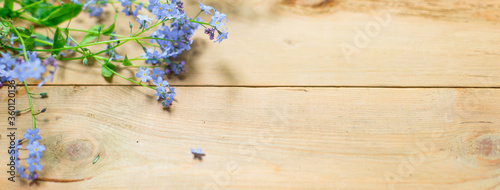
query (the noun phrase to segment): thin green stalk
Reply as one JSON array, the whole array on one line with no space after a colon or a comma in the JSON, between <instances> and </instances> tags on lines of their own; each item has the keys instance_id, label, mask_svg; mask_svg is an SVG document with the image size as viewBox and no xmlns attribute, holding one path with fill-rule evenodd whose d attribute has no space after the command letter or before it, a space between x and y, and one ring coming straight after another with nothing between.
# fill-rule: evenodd
<instances>
[{"instance_id":1,"label":"thin green stalk","mask_svg":"<svg viewBox=\"0 0 500 190\"><path fill-rule=\"evenodd\" d=\"M22 38L22 37L18 31L10 22L5 22L9 24L9 25L14 31L19 38L17 39L20 39L21 43L23 46L23 48L22 48L24 56L26 61L28 61L28 58L26 52L26 47L23 39Z\"/></svg>"},{"instance_id":2,"label":"thin green stalk","mask_svg":"<svg viewBox=\"0 0 500 190\"><path fill-rule=\"evenodd\" d=\"M32 101L31 94L28 88L28 86L26 82L24 82L24 85L28 95L29 103L32 117L32 121L33 129L32 127L33 131L36 127L35 115L33 111L33 106Z\"/></svg>"},{"instance_id":3,"label":"thin green stalk","mask_svg":"<svg viewBox=\"0 0 500 190\"><path fill-rule=\"evenodd\" d=\"M135 81L129 78L123 76L119 74L113 70L109 68L106 66L105 65L101 60L97 59L95 60L98 62L107 69L114 74L118 76L131 82L142 86L147 87L151 89L155 90L157 89L151 86L145 85L140 82Z\"/></svg>"}]
</instances>

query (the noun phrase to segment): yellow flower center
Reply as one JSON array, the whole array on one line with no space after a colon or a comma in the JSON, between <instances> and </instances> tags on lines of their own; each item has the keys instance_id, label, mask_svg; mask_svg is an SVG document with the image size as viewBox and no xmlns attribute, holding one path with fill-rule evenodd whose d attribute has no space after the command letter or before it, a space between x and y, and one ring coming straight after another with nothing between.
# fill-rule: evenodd
<instances>
[{"instance_id":1,"label":"yellow flower center","mask_svg":"<svg viewBox=\"0 0 500 190\"><path fill-rule=\"evenodd\" d=\"M159 85L161 88L162 84L162 83L160 83Z\"/></svg>"},{"instance_id":2,"label":"yellow flower center","mask_svg":"<svg viewBox=\"0 0 500 190\"><path fill-rule=\"evenodd\" d=\"M143 76L146 76L145 72L144 74L143 72Z\"/></svg>"},{"instance_id":3,"label":"yellow flower center","mask_svg":"<svg viewBox=\"0 0 500 190\"><path fill-rule=\"evenodd\" d=\"M168 10L169 11L171 11L170 7Z\"/></svg>"},{"instance_id":4,"label":"yellow flower center","mask_svg":"<svg viewBox=\"0 0 500 190\"><path fill-rule=\"evenodd\" d=\"M34 137L34 134L32 134L31 137Z\"/></svg>"},{"instance_id":5,"label":"yellow flower center","mask_svg":"<svg viewBox=\"0 0 500 190\"><path fill-rule=\"evenodd\" d=\"M36 67L32 69L34 70L35 71L36 71Z\"/></svg>"},{"instance_id":6,"label":"yellow flower center","mask_svg":"<svg viewBox=\"0 0 500 190\"><path fill-rule=\"evenodd\" d=\"M160 7L160 10L162 10L162 7Z\"/></svg>"},{"instance_id":7,"label":"yellow flower center","mask_svg":"<svg viewBox=\"0 0 500 190\"><path fill-rule=\"evenodd\" d=\"M37 148L35 148L34 151L37 151Z\"/></svg>"},{"instance_id":8,"label":"yellow flower center","mask_svg":"<svg viewBox=\"0 0 500 190\"><path fill-rule=\"evenodd\" d=\"M217 21L214 23L219 24L219 22Z\"/></svg>"},{"instance_id":9,"label":"yellow flower center","mask_svg":"<svg viewBox=\"0 0 500 190\"><path fill-rule=\"evenodd\" d=\"M36 165L36 162L34 162L33 165Z\"/></svg>"},{"instance_id":10,"label":"yellow flower center","mask_svg":"<svg viewBox=\"0 0 500 190\"><path fill-rule=\"evenodd\" d=\"M167 97L167 100L170 100L170 97Z\"/></svg>"}]
</instances>

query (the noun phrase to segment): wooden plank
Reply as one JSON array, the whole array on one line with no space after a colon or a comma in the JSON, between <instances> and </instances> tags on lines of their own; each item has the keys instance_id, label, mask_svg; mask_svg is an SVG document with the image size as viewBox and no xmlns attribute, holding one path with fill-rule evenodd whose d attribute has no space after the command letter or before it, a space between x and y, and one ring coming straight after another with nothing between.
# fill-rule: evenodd
<instances>
[{"instance_id":1,"label":"wooden plank","mask_svg":"<svg viewBox=\"0 0 500 190\"><path fill-rule=\"evenodd\" d=\"M146 189L237 189L303 189L307 188L328 189L493 189L499 188L500 140L499 127L500 89L479 89L361 88L256 88L184 87L176 88L179 96L170 110L163 110L155 100L150 89L135 87L111 87L65 86L34 89L34 92L48 92L49 99L34 99L35 109L48 108L47 112L36 117L46 147L42 163L45 169L39 175L47 181L38 182L37 187L43 189L94 189L117 188ZM6 182L6 172L0 172L0 185L6 189L24 188L27 184ZM17 117L18 135L32 124L28 114ZM5 120L0 123L0 142L2 149L6 149L8 142ZM200 162L193 159L189 148L202 148L208 155ZM16 106L20 109L27 107L27 96L19 94L16 98ZM0 150L0 163L6 163L8 156L5 150ZM7 102L2 98L0 110L7 110ZM6 88L1 88L0 97L6 97ZM0 118L7 118L6 111L1 111ZM77 182L49 182L49 181L73 180ZM100 158L97 163L91 164L99 154Z\"/></svg>"},{"instance_id":2,"label":"wooden plank","mask_svg":"<svg viewBox=\"0 0 500 190\"><path fill-rule=\"evenodd\" d=\"M230 32L228 40L221 44L212 44L201 31L196 35L192 53L187 55L187 73L179 77L173 77L169 79L172 84L184 85L277 86L442 86L464 87L479 86L485 87L500 86L500 63L498 65L500 45L500 3L494 0L474 1L456 1L452 0L420 1L405 0L397 1L370 0L340 1L289 0L279 1L258 0L233 2L226 1L205 1L228 15ZM53 84L110 84L101 77L99 65L85 67L79 62L70 62L62 64ZM82 15L71 24L75 27L85 29L97 23L96 18L89 19L87 15ZM118 48L119 54L129 53L129 57L139 56L142 51L137 45L126 48ZM185 6L189 13L194 14L198 11L198 1L188 1ZM128 34L128 19L117 25L117 33ZM128 77L133 77L135 70L126 69L119 72ZM111 82L115 84L130 84L130 82L115 77ZM108 26L113 15L111 10L105 12L109 19L104 22ZM365 34L368 38L368 43L355 42Z\"/></svg>"}]
</instances>

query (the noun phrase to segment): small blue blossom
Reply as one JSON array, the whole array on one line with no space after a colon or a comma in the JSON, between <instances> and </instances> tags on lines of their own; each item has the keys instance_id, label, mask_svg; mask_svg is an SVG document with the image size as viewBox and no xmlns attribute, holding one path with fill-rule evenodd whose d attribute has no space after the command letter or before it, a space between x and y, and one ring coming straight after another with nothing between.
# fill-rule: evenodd
<instances>
[{"instance_id":1,"label":"small blue blossom","mask_svg":"<svg viewBox=\"0 0 500 190\"><path fill-rule=\"evenodd\" d=\"M145 82L149 80L152 80L152 77L150 75L150 69L149 69L145 67L140 67L139 70L140 71L136 73L136 77L140 78L142 82Z\"/></svg>"},{"instance_id":2,"label":"small blue blossom","mask_svg":"<svg viewBox=\"0 0 500 190\"><path fill-rule=\"evenodd\" d=\"M19 173L20 177L23 178L27 178L27 175L25 173L25 168L21 166L20 166L15 169L17 169L17 173Z\"/></svg>"},{"instance_id":3,"label":"small blue blossom","mask_svg":"<svg viewBox=\"0 0 500 190\"><path fill-rule=\"evenodd\" d=\"M89 5L88 10L89 16L91 17L93 16L98 18L102 15L103 11L103 8L102 7L90 6Z\"/></svg>"},{"instance_id":4,"label":"small blue blossom","mask_svg":"<svg viewBox=\"0 0 500 190\"><path fill-rule=\"evenodd\" d=\"M209 14L210 16L211 14L210 10L211 12L211 10L215 10L213 7L209 6L207 6L203 4L199 1L200 5L199 3L200 10L205 12L205 15Z\"/></svg>"},{"instance_id":5,"label":"small blue blossom","mask_svg":"<svg viewBox=\"0 0 500 190\"><path fill-rule=\"evenodd\" d=\"M145 60L146 58L146 63L152 64L156 64L160 58L160 53L159 55L158 51L154 51L148 50L147 52L142 54L142 56Z\"/></svg>"},{"instance_id":6,"label":"small blue blossom","mask_svg":"<svg viewBox=\"0 0 500 190\"><path fill-rule=\"evenodd\" d=\"M41 164L40 163L40 157L36 157L34 158L30 158L26 159L26 162L29 164L28 171L33 172L36 170L41 171L43 168Z\"/></svg>"},{"instance_id":7,"label":"small blue blossom","mask_svg":"<svg viewBox=\"0 0 500 190\"><path fill-rule=\"evenodd\" d=\"M178 74L184 73L185 69L184 67L185 63L186 62L182 61L178 64L174 64L176 63L171 64L171 71L176 75L180 75Z\"/></svg>"},{"instance_id":8,"label":"small blue blossom","mask_svg":"<svg viewBox=\"0 0 500 190\"><path fill-rule=\"evenodd\" d=\"M217 11L215 11L214 15L211 17L212 19L210 23L209 24L216 28L218 30L220 30L221 27L225 25L225 23L223 23L224 18L227 22L226 15Z\"/></svg>"},{"instance_id":9,"label":"small blue blossom","mask_svg":"<svg viewBox=\"0 0 500 190\"><path fill-rule=\"evenodd\" d=\"M168 93L169 94L165 94L164 97L164 102L163 100L162 104L164 107L169 107L172 103L174 98L172 94Z\"/></svg>"},{"instance_id":10,"label":"small blue blossom","mask_svg":"<svg viewBox=\"0 0 500 190\"><path fill-rule=\"evenodd\" d=\"M146 9L151 12L152 12L154 7L159 5L160 3L160 1L158 0L148 0L149 2L149 4Z\"/></svg>"},{"instance_id":11,"label":"small blue blossom","mask_svg":"<svg viewBox=\"0 0 500 190\"><path fill-rule=\"evenodd\" d=\"M221 31L217 37L217 40L213 42L215 43L216 42L217 42L219 43L223 41L223 40L228 38L228 36L227 27L225 30Z\"/></svg>"},{"instance_id":12,"label":"small blue blossom","mask_svg":"<svg viewBox=\"0 0 500 190\"><path fill-rule=\"evenodd\" d=\"M164 77L163 76L165 73L165 71L161 69L157 68L155 68L153 69L152 80L155 81L160 77Z\"/></svg>"},{"instance_id":13,"label":"small blue blossom","mask_svg":"<svg viewBox=\"0 0 500 190\"><path fill-rule=\"evenodd\" d=\"M201 148L196 149L196 150L192 148L191 147L191 152L194 156L194 159L197 159L202 160L202 157L206 155L205 154L202 150Z\"/></svg>"},{"instance_id":14,"label":"small blue blossom","mask_svg":"<svg viewBox=\"0 0 500 190\"><path fill-rule=\"evenodd\" d=\"M39 141L35 141L32 143L27 145L26 149L29 150L29 155L30 157L34 157L35 156L40 158L42 157L42 153L45 149L45 146L39 144Z\"/></svg>"},{"instance_id":15,"label":"small blue blossom","mask_svg":"<svg viewBox=\"0 0 500 190\"><path fill-rule=\"evenodd\" d=\"M146 23L152 24L152 18L150 18L146 15L141 15L140 13L137 17L136 21L139 22L140 26L140 28L148 29L148 24Z\"/></svg>"},{"instance_id":16,"label":"small blue blossom","mask_svg":"<svg viewBox=\"0 0 500 190\"><path fill-rule=\"evenodd\" d=\"M142 8L143 7L143 3L139 3L141 4L135 6L135 9L132 14L133 17L137 17L138 13L138 10L139 12Z\"/></svg>"},{"instance_id":17,"label":"small blue blossom","mask_svg":"<svg viewBox=\"0 0 500 190\"><path fill-rule=\"evenodd\" d=\"M41 136L39 134L38 136L39 129L37 128L33 129L33 130L28 128L26 133L23 136L24 139L28 139L30 144L34 142L33 141L37 140L41 140Z\"/></svg>"},{"instance_id":18,"label":"small blue blossom","mask_svg":"<svg viewBox=\"0 0 500 190\"><path fill-rule=\"evenodd\" d=\"M129 0L119 0L117 1L121 2L121 6L125 7L126 6L130 6L131 5L131 1Z\"/></svg>"},{"instance_id":19,"label":"small blue blossom","mask_svg":"<svg viewBox=\"0 0 500 190\"><path fill-rule=\"evenodd\" d=\"M169 85L167 81L162 79L164 78L162 77L158 77L156 81L152 82L154 83L155 86L156 84L157 90L160 90L162 92L166 92L166 87L170 86Z\"/></svg>"},{"instance_id":20,"label":"small blue blossom","mask_svg":"<svg viewBox=\"0 0 500 190\"><path fill-rule=\"evenodd\" d=\"M157 100L164 99L165 92L158 88L156 90L155 96L157 96Z\"/></svg>"}]
</instances>

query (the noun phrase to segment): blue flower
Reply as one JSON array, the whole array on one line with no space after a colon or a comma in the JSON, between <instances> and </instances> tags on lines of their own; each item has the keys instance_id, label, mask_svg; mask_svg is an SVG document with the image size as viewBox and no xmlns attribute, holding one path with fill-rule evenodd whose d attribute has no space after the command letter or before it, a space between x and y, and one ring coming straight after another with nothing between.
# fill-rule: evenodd
<instances>
[{"instance_id":1,"label":"blue flower","mask_svg":"<svg viewBox=\"0 0 500 190\"><path fill-rule=\"evenodd\" d=\"M174 64L176 63L171 64L171 68L172 72L176 75L179 75L180 73L184 73L185 69L184 67L185 63L186 62L182 61L178 64Z\"/></svg>"},{"instance_id":2,"label":"blue flower","mask_svg":"<svg viewBox=\"0 0 500 190\"><path fill-rule=\"evenodd\" d=\"M217 11L215 11L214 15L211 17L212 19L210 23L208 23L217 29L220 30L221 27L225 25L225 23L223 23L223 21L225 18L227 22L226 15Z\"/></svg>"},{"instance_id":3,"label":"blue flower","mask_svg":"<svg viewBox=\"0 0 500 190\"><path fill-rule=\"evenodd\" d=\"M155 68L154 67L152 77L153 81L155 81L159 78L157 77L164 77L162 76L166 73L165 72L163 69Z\"/></svg>"},{"instance_id":4,"label":"blue flower","mask_svg":"<svg viewBox=\"0 0 500 190\"><path fill-rule=\"evenodd\" d=\"M137 17L136 21L139 22L140 26L140 28L148 29L148 25L147 23L148 21L150 25L152 23L151 19L152 21L152 18L150 18L146 15L141 15L140 13Z\"/></svg>"},{"instance_id":5,"label":"blue flower","mask_svg":"<svg viewBox=\"0 0 500 190\"><path fill-rule=\"evenodd\" d=\"M72 0L70 1L76 4L82 4L78 1L80 0Z\"/></svg>"},{"instance_id":6,"label":"blue flower","mask_svg":"<svg viewBox=\"0 0 500 190\"><path fill-rule=\"evenodd\" d=\"M35 141L32 143L27 145L26 149L29 150L29 157L31 157L36 156L41 158L42 157L42 153L45 149L45 146L39 144L39 141Z\"/></svg>"},{"instance_id":7,"label":"blue flower","mask_svg":"<svg viewBox=\"0 0 500 190\"><path fill-rule=\"evenodd\" d=\"M202 157L205 156L205 153L201 151L203 150L200 148L196 149L196 150L192 148L191 147L191 152L194 156L194 159L197 159L202 160Z\"/></svg>"},{"instance_id":8,"label":"blue flower","mask_svg":"<svg viewBox=\"0 0 500 190\"><path fill-rule=\"evenodd\" d=\"M149 4L146 9L150 11L153 11L153 9L156 5L157 7L159 3L160 4L159 0L148 0L149 2Z\"/></svg>"},{"instance_id":9,"label":"blue flower","mask_svg":"<svg viewBox=\"0 0 500 190\"><path fill-rule=\"evenodd\" d=\"M0 64L4 64L7 68L9 68L15 64L15 60L11 57L10 53L7 52L3 53L5 52L0 52L2 56L0 59Z\"/></svg>"},{"instance_id":10,"label":"blue flower","mask_svg":"<svg viewBox=\"0 0 500 190\"><path fill-rule=\"evenodd\" d=\"M148 59L146 61L146 63L152 64L156 64L160 58L160 53L159 55L158 51L152 51L148 50L147 52L142 54L142 56L144 59Z\"/></svg>"},{"instance_id":11,"label":"blue flower","mask_svg":"<svg viewBox=\"0 0 500 190\"><path fill-rule=\"evenodd\" d=\"M37 128L33 129L33 130L28 128L26 133L23 136L24 139L28 139L30 144L34 142L33 141L37 140L41 140L41 136L39 134L38 136L39 129Z\"/></svg>"},{"instance_id":12,"label":"blue flower","mask_svg":"<svg viewBox=\"0 0 500 190\"><path fill-rule=\"evenodd\" d=\"M26 161L29 165L28 169L30 172L34 172L35 170L35 169L39 171L41 171L43 168L41 164L40 163L40 157L36 157L34 158L30 158L26 159Z\"/></svg>"},{"instance_id":13,"label":"blue flower","mask_svg":"<svg viewBox=\"0 0 500 190\"><path fill-rule=\"evenodd\" d=\"M82 9L85 10L89 5L97 3L97 0L86 0L86 3L84 4Z\"/></svg>"},{"instance_id":14,"label":"blue flower","mask_svg":"<svg viewBox=\"0 0 500 190\"><path fill-rule=\"evenodd\" d=\"M199 1L200 5L199 3L200 10L205 12L205 15L209 14L210 16L211 14L210 10L211 12L211 10L215 10L213 7L209 6L207 6L203 4Z\"/></svg>"},{"instance_id":15,"label":"blue flower","mask_svg":"<svg viewBox=\"0 0 500 190\"><path fill-rule=\"evenodd\" d=\"M24 171L25 171L25 168L21 166L20 166L16 168L18 173L19 173L21 178L27 178L27 176Z\"/></svg>"},{"instance_id":16,"label":"blue flower","mask_svg":"<svg viewBox=\"0 0 500 190\"><path fill-rule=\"evenodd\" d=\"M162 79L164 78L162 77L158 77L156 81L152 82L154 83L155 86L156 84L157 90L158 90L162 92L166 92L166 87L170 86L169 85L167 81Z\"/></svg>"},{"instance_id":17,"label":"blue flower","mask_svg":"<svg viewBox=\"0 0 500 190\"><path fill-rule=\"evenodd\" d=\"M145 82L149 80L152 80L152 77L150 75L150 70L148 68L144 67L140 67L139 70L140 71L136 73L136 77L140 78L142 82Z\"/></svg>"},{"instance_id":18,"label":"blue flower","mask_svg":"<svg viewBox=\"0 0 500 190\"><path fill-rule=\"evenodd\" d=\"M142 9L143 5L143 3L139 3L141 4L135 6L136 9L133 11L132 16L135 17L138 15L138 11Z\"/></svg>"},{"instance_id":19,"label":"blue flower","mask_svg":"<svg viewBox=\"0 0 500 190\"><path fill-rule=\"evenodd\" d=\"M168 93L169 94L165 94L164 97L164 101L162 103L163 106L166 107L170 106L172 103L174 98L172 94Z\"/></svg>"},{"instance_id":20,"label":"blue flower","mask_svg":"<svg viewBox=\"0 0 500 190\"><path fill-rule=\"evenodd\" d=\"M8 77L10 75L8 71L7 73L7 66L5 65L0 65L0 77Z\"/></svg>"},{"instance_id":21,"label":"blue flower","mask_svg":"<svg viewBox=\"0 0 500 190\"><path fill-rule=\"evenodd\" d=\"M117 1L121 2L121 6L125 7L126 6L130 6L131 5L131 1L129 0L119 0Z\"/></svg>"},{"instance_id":22,"label":"blue flower","mask_svg":"<svg viewBox=\"0 0 500 190\"><path fill-rule=\"evenodd\" d=\"M38 80L45 71L45 67L41 65L41 60L38 58L34 59L30 59L29 63L28 64L28 68L30 72L29 75L29 77L33 78Z\"/></svg>"},{"instance_id":23,"label":"blue flower","mask_svg":"<svg viewBox=\"0 0 500 190\"><path fill-rule=\"evenodd\" d=\"M165 92L158 88L156 90L155 96L157 96L157 100L164 99L165 93Z\"/></svg>"},{"instance_id":24,"label":"blue flower","mask_svg":"<svg viewBox=\"0 0 500 190\"><path fill-rule=\"evenodd\" d=\"M91 17L93 16L99 18L101 15L103 11L103 8L102 7L90 6L89 5L88 10L89 16Z\"/></svg>"},{"instance_id":25,"label":"blue flower","mask_svg":"<svg viewBox=\"0 0 500 190\"><path fill-rule=\"evenodd\" d=\"M218 37L217 35L217 40L213 42L215 43L216 42L219 42L217 43L223 42L221 41L228 38L228 35L227 28L221 32L220 31Z\"/></svg>"},{"instance_id":26,"label":"blue flower","mask_svg":"<svg viewBox=\"0 0 500 190\"><path fill-rule=\"evenodd\" d=\"M172 93L172 96L176 97L174 96L176 96L175 89L174 87L169 87L170 93L171 95Z\"/></svg>"}]
</instances>

